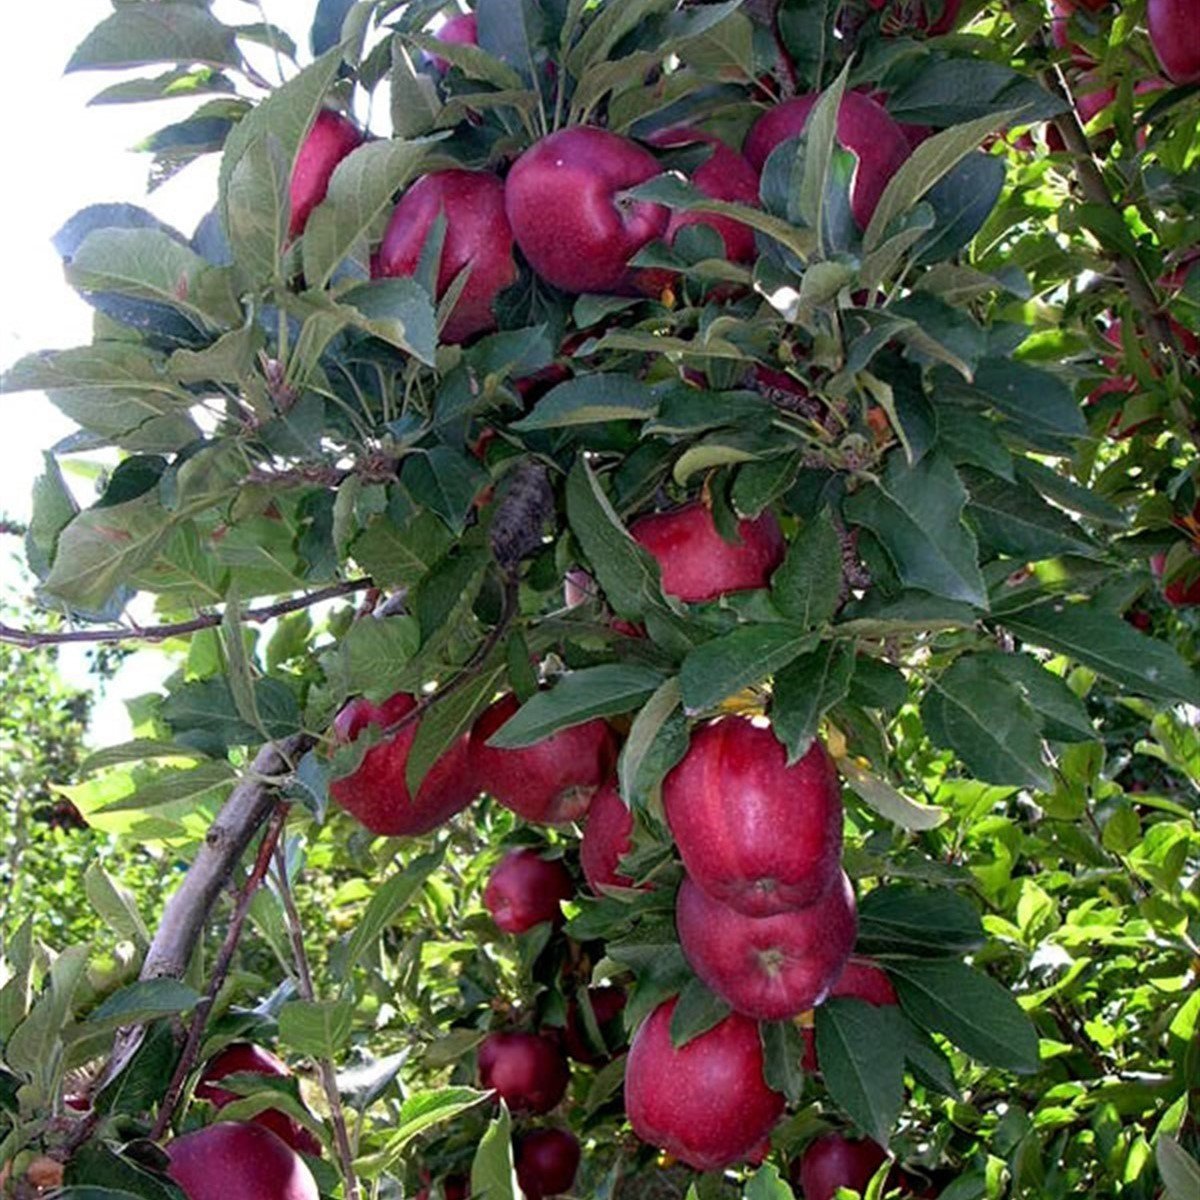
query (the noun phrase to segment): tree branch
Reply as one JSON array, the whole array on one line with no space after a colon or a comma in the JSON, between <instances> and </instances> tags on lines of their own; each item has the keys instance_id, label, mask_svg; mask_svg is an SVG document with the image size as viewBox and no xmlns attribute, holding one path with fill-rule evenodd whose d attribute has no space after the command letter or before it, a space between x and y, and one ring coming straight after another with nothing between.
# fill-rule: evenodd
<instances>
[{"instance_id":1,"label":"tree branch","mask_svg":"<svg viewBox=\"0 0 1200 1200\"><path fill-rule=\"evenodd\" d=\"M286 822L287 805L277 801L258 851L254 865L238 892L234 912L213 968L204 996L196 1006L181 1055L159 1109L150 1140L158 1141L169 1127L182 1095L187 1076L194 1064L206 1024L214 1003L228 974L250 904L267 872L275 849Z\"/></svg>"},{"instance_id":2,"label":"tree branch","mask_svg":"<svg viewBox=\"0 0 1200 1200\"><path fill-rule=\"evenodd\" d=\"M224 618L221 613L208 613L185 622L128 629L102 630L79 630L52 632L15 628L0 623L0 643L8 643L28 649L72 643L106 643L136 641L156 642L220 626ZM243 622L263 622L333 599L374 587L369 576L340 583L261 608L247 610L240 616Z\"/></svg>"},{"instance_id":3,"label":"tree branch","mask_svg":"<svg viewBox=\"0 0 1200 1200\"><path fill-rule=\"evenodd\" d=\"M346 1200L360 1200L359 1186L353 1163L354 1157L337 1082L335 1064L327 1058L317 1060L318 1071L329 1108L342 1175ZM288 879L286 860L281 846L276 848L276 879L283 905L297 974L298 990L302 999L311 1003L316 998L300 919Z\"/></svg>"}]
</instances>

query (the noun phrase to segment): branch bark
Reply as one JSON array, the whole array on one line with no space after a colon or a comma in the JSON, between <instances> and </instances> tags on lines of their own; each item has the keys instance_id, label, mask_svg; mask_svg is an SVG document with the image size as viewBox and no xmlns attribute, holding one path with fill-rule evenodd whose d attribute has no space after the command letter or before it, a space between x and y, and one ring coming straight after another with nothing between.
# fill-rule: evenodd
<instances>
[{"instance_id":1,"label":"branch bark","mask_svg":"<svg viewBox=\"0 0 1200 1200\"><path fill-rule=\"evenodd\" d=\"M136 641L156 642L220 626L225 618L219 613L209 613L185 622L128 629L102 630L80 630L52 632L15 628L0 623L0 641L29 649L71 643L106 643ZM268 606L248 610L242 614L242 621L258 623L310 607L319 603L375 587L369 576L340 583Z\"/></svg>"}]
</instances>

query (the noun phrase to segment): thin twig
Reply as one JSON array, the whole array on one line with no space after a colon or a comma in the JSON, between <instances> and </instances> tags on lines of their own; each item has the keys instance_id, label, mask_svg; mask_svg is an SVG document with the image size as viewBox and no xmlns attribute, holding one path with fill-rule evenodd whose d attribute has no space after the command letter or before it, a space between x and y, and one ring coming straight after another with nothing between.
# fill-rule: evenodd
<instances>
[{"instance_id":1,"label":"thin twig","mask_svg":"<svg viewBox=\"0 0 1200 1200\"><path fill-rule=\"evenodd\" d=\"M225 618L222 613L207 613L188 621L172 624L112 630L82 630L51 632L17 628L0 623L0 643L8 643L29 649L71 643L106 643L136 641L156 642L220 626ZM246 610L239 618L244 622L263 622L333 599L374 587L369 576L340 583L265 607Z\"/></svg>"},{"instance_id":2,"label":"thin twig","mask_svg":"<svg viewBox=\"0 0 1200 1200\"><path fill-rule=\"evenodd\" d=\"M238 892L234 912L213 968L205 994L195 1008L183 1050L161 1104L151 1135L151 1140L159 1140L169 1127L181 1097L187 1076L194 1064L205 1026L217 996L228 974L241 934L251 901L266 875L275 849L286 822L288 806L277 801L259 847L254 865Z\"/></svg>"},{"instance_id":3,"label":"thin twig","mask_svg":"<svg viewBox=\"0 0 1200 1200\"><path fill-rule=\"evenodd\" d=\"M353 1163L353 1154L336 1077L336 1068L332 1061L324 1057L316 1061L319 1075L329 1108L334 1131L335 1143L343 1177L345 1200L360 1200L359 1186ZM316 998L300 919L288 879L286 858L281 844L275 850L276 881L284 908L297 975L298 990L302 1000L312 1003Z\"/></svg>"}]
</instances>

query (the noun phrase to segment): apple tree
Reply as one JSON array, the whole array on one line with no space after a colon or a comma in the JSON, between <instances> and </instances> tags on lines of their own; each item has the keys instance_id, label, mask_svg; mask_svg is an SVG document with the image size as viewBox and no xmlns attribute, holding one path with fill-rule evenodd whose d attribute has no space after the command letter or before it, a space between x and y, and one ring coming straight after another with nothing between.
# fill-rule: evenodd
<instances>
[{"instance_id":1,"label":"apple tree","mask_svg":"<svg viewBox=\"0 0 1200 1200\"><path fill-rule=\"evenodd\" d=\"M96 311L93 342L12 363L3 392L42 390L79 428L46 456L25 547L52 630L0 629L30 654L64 639L161 645L173 673L135 708L136 740L100 751L60 785L91 827L178 865L167 900L107 874L94 903L128 951L96 987L89 947L32 925L4 932L0 1001L0 1178L13 1195L88 1200L294 1200L382 1198L713 1197L1194 1197L1197 1180L1200 682L1195 665L1200 582L1199 20L1185 0L724 0L319 0L304 49L252 4L235 25L202 0L122 0L72 55L69 71L122 71L95 102L193 104L147 140L152 182L219 154L213 210L188 234L129 200L82 209L55 237L67 279ZM59 470L67 455L103 463L97 494L81 504Z\"/></svg>"}]
</instances>

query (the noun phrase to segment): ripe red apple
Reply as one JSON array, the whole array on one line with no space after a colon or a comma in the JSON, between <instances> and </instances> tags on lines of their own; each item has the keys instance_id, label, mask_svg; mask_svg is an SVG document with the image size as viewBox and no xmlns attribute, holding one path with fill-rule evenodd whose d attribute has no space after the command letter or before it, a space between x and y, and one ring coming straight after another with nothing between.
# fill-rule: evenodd
<instances>
[{"instance_id":1,"label":"ripe red apple","mask_svg":"<svg viewBox=\"0 0 1200 1200\"><path fill-rule=\"evenodd\" d=\"M564 824L583 817L596 791L611 774L617 750L611 729L599 718L561 730L531 746L520 749L500 749L488 746L487 741L517 711L519 704L515 696L509 693L489 707L477 720L470 734L471 767L480 786L506 807L532 823Z\"/></svg>"},{"instance_id":2,"label":"ripe red apple","mask_svg":"<svg viewBox=\"0 0 1200 1200\"><path fill-rule=\"evenodd\" d=\"M273 1133L257 1124L221 1122L172 1140L165 1148L169 1161L168 1173L190 1200L320 1200L317 1185L304 1160Z\"/></svg>"},{"instance_id":3,"label":"ripe red apple","mask_svg":"<svg viewBox=\"0 0 1200 1200\"><path fill-rule=\"evenodd\" d=\"M1193 575L1183 572L1175 575L1163 588L1164 599L1173 607L1180 608L1200 605L1200 572ZM1153 555L1150 560L1151 570L1156 579L1162 580L1165 574L1167 553L1161 552Z\"/></svg>"},{"instance_id":4,"label":"ripe red apple","mask_svg":"<svg viewBox=\"0 0 1200 1200\"><path fill-rule=\"evenodd\" d=\"M289 239L295 239L303 230L311 212L325 197L331 176L339 163L363 142L363 133L348 119L330 110L322 110L317 116L297 155L290 182L290 208Z\"/></svg>"},{"instance_id":5,"label":"ripe red apple","mask_svg":"<svg viewBox=\"0 0 1200 1200\"><path fill-rule=\"evenodd\" d=\"M455 15L446 21L433 33L437 40L449 44L478 46L477 16L473 13ZM443 73L450 69L449 61L437 55L429 54L427 59L438 72Z\"/></svg>"},{"instance_id":6,"label":"ripe red apple","mask_svg":"<svg viewBox=\"0 0 1200 1200\"><path fill-rule=\"evenodd\" d=\"M1200 82L1200 25L1195 0L1148 0L1146 18L1151 43L1165 74L1176 84L1182 85Z\"/></svg>"},{"instance_id":7,"label":"ripe red apple","mask_svg":"<svg viewBox=\"0 0 1200 1200\"><path fill-rule=\"evenodd\" d=\"M853 890L844 872L824 896L805 908L765 917L750 917L710 897L690 879L685 879L677 895L676 922L681 947L691 967L709 988L742 1014L762 1020L788 1019L821 1004L849 958L857 932L856 908Z\"/></svg>"},{"instance_id":8,"label":"ripe red apple","mask_svg":"<svg viewBox=\"0 0 1200 1200\"><path fill-rule=\"evenodd\" d=\"M618 870L619 861L631 849L634 824L633 814L620 797L615 783L609 782L593 796L580 846L580 859L583 872L591 890L599 896L604 886L633 887L635 882Z\"/></svg>"},{"instance_id":9,"label":"ripe red apple","mask_svg":"<svg viewBox=\"0 0 1200 1200\"><path fill-rule=\"evenodd\" d=\"M218 1110L240 1098L237 1094L214 1085L219 1080L231 1074L248 1073L279 1078L291 1076L291 1072L285 1063L265 1048L249 1043L234 1043L222 1050L207 1064L195 1089L195 1097L210 1101ZM249 1119L270 1130L297 1152L317 1156L322 1152L321 1144L314 1134L286 1112L269 1108Z\"/></svg>"},{"instance_id":10,"label":"ripe red apple","mask_svg":"<svg viewBox=\"0 0 1200 1200\"><path fill-rule=\"evenodd\" d=\"M484 902L497 926L506 933L520 934L546 921L560 923L563 919L560 902L573 896L575 888L570 874L561 862L546 860L533 850L516 850L507 854L492 873L484 891Z\"/></svg>"},{"instance_id":11,"label":"ripe red apple","mask_svg":"<svg viewBox=\"0 0 1200 1200\"><path fill-rule=\"evenodd\" d=\"M712 199L755 207L759 206L758 173L743 156L712 134L689 127L674 127L654 133L648 140L655 146L665 148L704 143L712 147L712 154L691 174L691 183L704 195ZM679 231L688 225L705 224L717 231L723 240L727 261L739 263L753 262L757 256L754 231L743 223L723 215L696 211L678 211L672 213L663 239L669 244L673 243Z\"/></svg>"},{"instance_id":12,"label":"ripe red apple","mask_svg":"<svg viewBox=\"0 0 1200 1200\"><path fill-rule=\"evenodd\" d=\"M580 1144L573 1134L563 1129L537 1129L522 1135L516 1141L515 1166L518 1180L527 1200L541 1200L545 1197L558 1195L571 1190L581 1158Z\"/></svg>"},{"instance_id":13,"label":"ripe red apple","mask_svg":"<svg viewBox=\"0 0 1200 1200\"><path fill-rule=\"evenodd\" d=\"M827 1134L817 1139L807 1147L800 1159L796 1179L805 1200L832 1200L840 1186L861 1193L888 1155L876 1142L865 1140L849 1140L838 1134Z\"/></svg>"},{"instance_id":14,"label":"ripe red apple","mask_svg":"<svg viewBox=\"0 0 1200 1200\"><path fill-rule=\"evenodd\" d=\"M469 266L470 275L442 330L442 338L454 344L496 327L493 305L497 295L516 281L518 273L512 250L512 235L505 212L504 183L490 172L453 169L427 174L406 191L394 209L372 268L373 277L411 276L417 270L425 244L438 215L444 213L446 226L437 280L437 297L439 301L458 274Z\"/></svg>"},{"instance_id":15,"label":"ripe red apple","mask_svg":"<svg viewBox=\"0 0 1200 1200\"><path fill-rule=\"evenodd\" d=\"M710 601L725 593L765 587L784 557L786 546L774 514L768 509L752 520L738 521L739 544L728 543L718 532L710 510L697 500L678 508L639 517L630 525L629 534L655 558L660 566L663 591L686 602Z\"/></svg>"},{"instance_id":16,"label":"ripe red apple","mask_svg":"<svg viewBox=\"0 0 1200 1200\"><path fill-rule=\"evenodd\" d=\"M889 181L910 154L910 146L903 132L882 106L860 93L848 92L843 96L837 119L837 141L858 158L851 185L851 208L856 223L865 230ZM742 151L753 167L761 171L772 150L781 143L802 133L819 95L814 93L783 102L762 115L751 128Z\"/></svg>"},{"instance_id":17,"label":"ripe red apple","mask_svg":"<svg viewBox=\"0 0 1200 1200\"><path fill-rule=\"evenodd\" d=\"M354 773L330 783L331 796L372 833L389 836L417 836L440 826L475 799L478 791L470 772L466 736L459 740L435 762L423 781L414 802L405 783L406 760L420 722L413 722L391 737L371 747ZM352 742L368 725L387 728L412 710L416 702L412 695L400 693L378 706L362 697L350 701L334 719L334 735L340 743Z\"/></svg>"},{"instance_id":18,"label":"ripe red apple","mask_svg":"<svg viewBox=\"0 0 1200 1200\"><path fill-rule=\"evenodd\" d=\"M695 730L685 757L666 777L663 788L664 811L689 875L707 894L749 916L764 917L812 904L825 894L839 876L842 839L842 809L836 768L817 740L797 763L788 767L785 750L770 730L741 717L727 716Z\"/></svg>"},{"instance_id":19,"label":"ripe red apple","mask_svg":"<svg viewBox=\"0 0 1200 1200\"><path fill-rule=\"evenodd\" d=\"M482 1088L496 1091L513 1112L547 1113L563 1099L569 1082L569 1069L563 1054L551 1040L537 1034L523 1032L491 1033L478 1049L478 1063Z\"/></svg>"},{"instance_id":20,"label":"ripe red apple","mask_svg":"<svg viewBox=\"0 0 1200 1200\"><path fill-rule=\"evenodd\" d=\"M628 199L623 192L661 173L661 167L652 154L632 141L605 130L577 125L548 135L520 156L511 168L505 186L506 213L517 243L536 274L565 292L625 293L636 289L636 279L628 264L630 259L649 242L665 235L671 211L662 205Z\"/></svg>"},{"instance_id":21,"label":"ripe red apple","mask_svg":"<svg viewBox=\"0 0 1200 1200\"><path fill-rule=\"evenodd\" d=\"M566 1022L563 1032L563 1045L567 1054L572 1060L586 1065L595 1066L607 1061L608 1056L600 1053L592 1046L578 1000L573 996L568 1002ZM627 998L624 989L615 986L588 988L587 995L597 1027L608 1042L608 1033L613 1030L625 1008ZM616 1037L615 1032L611 1043L616 1044L624 1039Z\"/></svg>"},{"instance_id":22,"label":"ripe red apple","mask_svg":"<svg viewBox=\"0 0 1200 1200\"><path fill-rule=\"evenodd\" d=\"M757 1023L735 1013L678 1049L671 1044L670 1023L677 1001L672 999L660 1005L638 1028L626 1061L624 1106L634 1131L640 1139L667 1152L698 1171L717 1170L735 1164L750 1155L776 1124L784 1109L784 1097L768 1087L763 1077L764 1061Z\"/></svg>"}]
</instances>

